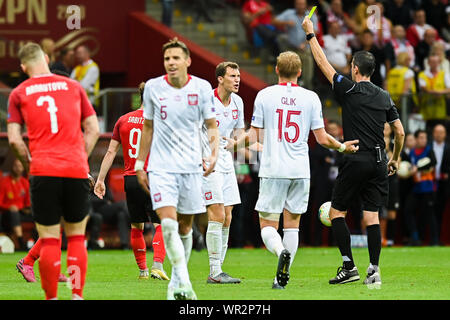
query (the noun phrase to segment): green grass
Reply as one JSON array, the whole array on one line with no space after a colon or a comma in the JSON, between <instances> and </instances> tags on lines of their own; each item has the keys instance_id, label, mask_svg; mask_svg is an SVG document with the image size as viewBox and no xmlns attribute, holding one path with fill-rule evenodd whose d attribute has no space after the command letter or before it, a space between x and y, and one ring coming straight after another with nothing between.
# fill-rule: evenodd
<instances>
[{"instance_id":1,"label":"green grass","mask_svg":"<svg viewBox=\"0 0 450 320\"><path fill-rule=\"evenodd\" d=\"M362 279L358 282L342 285L329 286L328 279L333 277L341 261L338 248L299 248L291 270L291 279L285 290L271 290L271 283L275 273L277 262L277 258L264 249L229 249L223 269L230 274L242 278L242 283L237 285L207 285L206 280L209 269L206 249L200 252L193 251L189 264L191 281L199 299L212 300L319 300L332 299L361 300L371 299L408 300L433 300L450 299L450 247L384 248L381 254L381 268L383 284L381 289L370 289L361 283L368 264L368 249L354 249L353 254ZM89 256L89 268L84 293L85 299L100 300L139 300L143 299L160 300L166 298L167 282L157 280L137 281L138 271L132 251L90 251ZM10 255L6 254L0 255L0 300L11 299L43 299L44 295L39 283L26 283L22 277L15 269L16 262L23 256L23 252ZM70 299L72 292L63 284L59 284L59 299ZM65 267L66 252L63 250L62 271ZM170 276L170 264L166 258L165 268ZM152 254L148 253L148 261L152 260ZM37 263L34 272L39 275Z\"/></svg>"}]
</instances>

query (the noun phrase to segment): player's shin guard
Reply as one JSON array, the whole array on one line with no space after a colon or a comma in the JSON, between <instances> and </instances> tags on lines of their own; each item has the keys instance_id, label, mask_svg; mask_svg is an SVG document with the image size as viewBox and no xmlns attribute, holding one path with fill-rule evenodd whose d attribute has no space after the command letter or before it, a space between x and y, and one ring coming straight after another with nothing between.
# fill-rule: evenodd
<instances>
[{"instance_id":1,"label":"player's shin guard","mask_svg":"<svg viewBox=\"0 0 450 320\"><path fill-rule=\"evenodd\" d=\"M135 228L131 229L130 241L131 245L135 258L137 264L140 270L145 270L149 268L147 268L146 253L146 245L145 240L143 234L143 230Z\"/></svg>"},{"instance_id":2,"label":"player's shin guard","mask_svg":"<svg viewBox=\"0 0 450 320\"><path fill-rule=\"evenodd\" d=\"M264 243L267 249L278 257L285 248L284 248L281 237L275 228L273 227L268 226L261 229L261 236Z\"/></svg>"},{"instance_id":3,"label":"player's shin guard","mask_svg":"<svg viewBox=\"0 0 450 320\"><path fill-rule=\"evenodd\" d=\"M380 226L379 224L375 224L366 227L367 232L368 250L369 250L370 262L373 266L378 266L380 254L381 252L381 237Z\"/></svg>"},{"instance_id":4,"label":"player's shin guard","mask_svg":"<svg viewBox=\"0 0 450 320\"><path fill-rule=\"evenodd\" d=\"M191 228L190 230L187 234L183 235L180 234L180 237L184 247L186 264L188 264L192 250L193 242L193 231Z\"/></svg>"},{"instance_id":5,"label":"player's shin guard","mask_svg":"<svg viewBox=\"0 0 450 320\"><path fill-rule=\"evenodd\" d=\"M298 248L299 240L299 229L297 228L287 228L283 230L284 235L283 236L283 244L285 248L289 251L291 255L290 265L292 265L294 259Z\"/></svg>"},{"instance_id":6,"label":"player's shin guard","mask_svg":"<svg viewBox=\"0 0 450 320\"><path fill-rule=\"evenodd\" d=\"M209 221L207 230L206 235L206 244L208 252L210 267L210 275L214 277L219 274L222 273L221 264L222 236L222 228L223 224L219 222L213 221Z\"/></svg>"},{"instance_id":7,"label":"player's shin guard","mask_svg":"<svg viewBox=\"0 0 450 320\"><path fill-rule=\"evenodd\" d=\"M39 268L41 280L41 285L45 293L47 299L57 299L58 279L60 273L61 263L61 247L59 239L55 238L46 238L41 240L41 246Z\"/></svg>"},{"instance_id":8,"label":"player's shin guard","mask_svg":"<svg viewBox=\"0 0 450 320\"><path fill-rule=\"evenodd\" d=\"M154 253L154 257L153 258L154 262L157 262L163 264L166 254L163 237L161 225L158 225L155 229L155 233L153 237L152 244L153 249Z\"/></svg>"},{"instance_id":9,"label":"player's shin guard","mask_svg":"<svg viewBox=\"0 0 450 320\"><path fill-rule=\"evenodd\" d=\"M67 266L70 279L72 287L72 294L81 297L83 297L83 291L87 269L87 250L84 243L85 239L85 235L76 235L74 236L70 236L67 238L68 242L67 249Z\"/></svg>"},{"instance_id":10,"label":"player's shin guard","mask_svg":"<svg viewBox=\"0 0 450 320\"><path fill-rule=\"evenodd\" d=\"M228 247L229 233L230 227L223 227L222 230L222 243L221 262L222 265L224 261Z\"/></svg>"},{"instance_id":11,"label":"player's shin guard","mask_svg":"<svg viewBox=\"0 0 450 320\"><path fill-rule=\"evenodd\" d=\"M161 222L162 231L167 255L181 284L188 284L190 283L188 271L185 256L184 248L178 232L178 223L175 219L165 218Z\"/></svg>"}]
</instances>

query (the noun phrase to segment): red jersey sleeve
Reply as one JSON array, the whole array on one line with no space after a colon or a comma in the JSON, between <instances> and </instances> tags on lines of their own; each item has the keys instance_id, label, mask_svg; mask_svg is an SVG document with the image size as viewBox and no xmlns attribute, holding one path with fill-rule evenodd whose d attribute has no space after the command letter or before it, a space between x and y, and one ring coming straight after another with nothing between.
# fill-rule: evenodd
<instances>
[{"instance_id":1,"label":"red jersey sleeve","mask_svg":"<svg viewBox=\"0 0 450 320\"><path fill-rule=\"evenodd\" d=\"M92 115L95 115L96 113L84 89L77 83L78 88L80 92L81 104L81 119L83 120L88 117Z\"/></svg>"},{"instance_id":2,"label":"red jersey sleeve","mask_svg":"<svg viewBox=\"0 0 450 320\"><path fill-rule=\"evenodd\" d=\"M9 97L8 106L8 117L7 122L10 123L16 123L23 124L24 120L22 114L20 110L20 96L18 90L13 90L10 95Z\"/></svg>"},{"instance_id":3,"label":"red jersey sleeve","mask_svg":"<svg viewBox=\"0 0 450 320\"><path fill-rule=\"evenodd\" d=\"M122 117L116 123L114 127L113 132L112 138L120 143L121 143L120 134L120 126Z\"/></svg>"}]
</instances>

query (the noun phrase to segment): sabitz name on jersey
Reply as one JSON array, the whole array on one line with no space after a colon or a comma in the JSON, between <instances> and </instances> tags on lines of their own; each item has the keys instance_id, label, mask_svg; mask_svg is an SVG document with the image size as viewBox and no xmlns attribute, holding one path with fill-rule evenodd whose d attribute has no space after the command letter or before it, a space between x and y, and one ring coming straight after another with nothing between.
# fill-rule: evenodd
<instances>
[{"instance_id":1,"label":"sabitz name on jersey","mask_svg":"<svg viewBox=\"0 0 450 320\"><path fill-rule=\"evenodd\" d=\"M33 85L26 87L26 94L27 96L35 93L47 92L60 91L68 91L68 87L67 82L61 81L59 82L54 82L39 84Z\"/></svg>"},{"instance_id":2,"label":"sabitz name on jersey","mask_svg":"<svg viewBox=\"0 0 450 320\"><path fill-rule=\"evenodd\" d=\"M139 124L143 124L144 122L144 118L142 117L129 117L128 119L128 123Z\"/></svg>"}]
</instances>

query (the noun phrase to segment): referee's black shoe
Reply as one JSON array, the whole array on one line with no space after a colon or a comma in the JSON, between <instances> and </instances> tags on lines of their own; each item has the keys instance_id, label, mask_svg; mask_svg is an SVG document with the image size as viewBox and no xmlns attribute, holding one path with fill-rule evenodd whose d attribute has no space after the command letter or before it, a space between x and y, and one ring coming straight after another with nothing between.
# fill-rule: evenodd
<instances>
[{"instance_id":1,"label":"referee's black shoe","mask_svg":"<svg viewBox=\"0 0 450 320\"><path fill-rule=\"evenodd\" d=\"M335 278L329 280L329 284L342 284L346 283L360 280L360 277L357 269L355 265L351 270L346 269L342 266L337 269L337 274Z\"/></svg>"},{"instance_id":2,"label":"referee's black shoe","mask_svg":"<svg viewBox=\"0 0 450 320\"><path fill-rule=\"evenodd\" d=\"M277 281L280 286L285 287L287 284L289 280L289 272L291 257L290 252L286 249L284 249L281 253L279 257L277 271L276 275Z\"/></svg>"}]
</instances>

